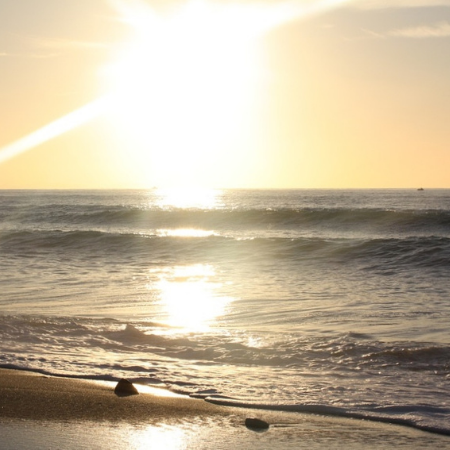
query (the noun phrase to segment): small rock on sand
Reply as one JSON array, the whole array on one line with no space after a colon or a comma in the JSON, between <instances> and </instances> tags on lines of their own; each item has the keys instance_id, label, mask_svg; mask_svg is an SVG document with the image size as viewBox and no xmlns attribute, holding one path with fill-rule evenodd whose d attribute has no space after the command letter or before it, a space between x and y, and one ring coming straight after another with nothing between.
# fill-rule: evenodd
<instances>
[{"instance_id":1,"label":"small rock on sand","mask_svg":"<svg viewBox=\"0 0 450 450\"><path fill-rule=\"evenodd\" d=\"M129 381L125 379L121 379L116 386L114 390L115 394L119 396L138 395L139 393L133 384Z\"/></svg>"},{"instance_id":2,"label":"small rock on sand","mask_svg":"<svg viewBox=\"0 0 450 450\"><path fill-rule=\"evenodd\" d=\"M269 428L269 424L266 422L260 419L254 418L246 418L245 421L245 425L249 428L254 429L258 429L260 430Z\"/></svg>"}]
</instances>

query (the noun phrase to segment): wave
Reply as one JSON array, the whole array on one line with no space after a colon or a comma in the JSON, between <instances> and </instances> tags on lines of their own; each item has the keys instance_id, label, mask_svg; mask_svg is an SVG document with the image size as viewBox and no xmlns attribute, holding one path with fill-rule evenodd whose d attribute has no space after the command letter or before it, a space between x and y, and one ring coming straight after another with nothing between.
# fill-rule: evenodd
<instances>
[{"instance_id":1,"label":"wave","mask_svg":"<svg viewBox=\"0 0 450 450\"><path fill-rule=\"evenodd\" d=\"M186 334L173 327L153 322L145 322L134 324L111 319L92 319L80 317L34 316L24 316L0 315L1 335L3 343L8 342L19 349L26 350L28 346L47 346L50 355L54 348L63 346L67 349L80 346L93 349L97 348L122 354L141 352L188 361L196 361L211 364L254 365L262 367L293 368L301 368L306 364L315 361L321 364L323 370L332 370L336 368L357 367L373 371L391 369L412 372L429 372L446 378L450 368L450 347L445 345L409 342L386 343L372 340L352 334L345 334L333 338L315 337L277 337L277 341L258 346L250 345L248 339L240 340L238 335L218 330L207 333L203 332ZM148 365L140 366L140 370L148 370Z\"/></svg>"},{"instance_id":2,"label":"wave","mask_svg":"<svg viewBox=\"0 0 450 450\"><path fill-rule=\"evenodd\" d=\"M424 408L419 405L415 406L398 406L394 408L352 409L337 407L331 405L313 404L278 405L274 404L264 404L253 402L244 402L237 400L211 396L207 396L204 401L222 406L239 407L253 409L303 413L316 414L328 416L333 416L371 421L406 426L424 431L442 435L450 436L450 428L444 426L440 424L430 424L424 423L419 414L424 412L446 416L450 414L450 408Z\"/></svg>"},{"instance_id":3,"label":"wave","mask_svg":"<svg viewBox=\"0 0 450 450\"><path fill-rule=\"evenodd\" d=\"M214 345L207 343L211 336L205 338L173 337L144 332L129 323L124 329L107 334L108 338L116 343L115 347L135 345L151 348L153 352L180 359L202 361L212 363L241 364L283 368L301 368L307 361L318 360L325 367L332 369L338 364L341 368L345 366L357 366L376 370L390 368L416 372L424 371L446 376L450 368L450 346L415 343L399 343L365 342L348 335L344 335L338 339L319 339L311 341L300 338L286 342L277 342L276 351L272 345L256 347L221 336L215 336Z\"/></svg>"},{"instance_id":4,"label":"wave","mask_svg":"<svg viewBox=\"0 0 450 450\"><path fill-rule=\"evenodd\" d=\"M143 256L179 255L196 257L227 258L236 262L258 258L274 261L287 261L291 263L316 262L355 264L365 270L396 270L402 267L416 267L441 268L450 267L450 238L438 236L394 238L317 238L299 237L295 238L275 237L266 237L244 238L209 233L189 236L164 234L122 233L102 231L86 231L80 230L66 231L56 230L50 231L23 230L17 231L3 232L0 238L0 248L4 255L10 254L16 257L37 253L68 252L95 252L99 258L114 254L124 258Z\"/></svg>"},{"instance_id":5,"label":"wave","mask_svg":"<svg viewBox=\"0 0 450 450\"><path fill-rule=\"evenodd\" d=\"M312 207L302 208L273 207L263 208L244 207L207 209L195 208L161 208L153 206L111 205L82 204L78 205L65 205L57 204L29 210L18 213L3 211L0 215L2 222L20 223L28 225L41 223L56 227L76 226L82 229L90 229L98 227L127 227L137 230L186 227L213 229L218 231L231 230L274 229L279 230L309 228L315 229L319 228L350 231L369 230L385 233L393 232L405 234L412 233L428 233L450 236L450 210L428 209L415 210L376 208L316 208Z\"/></svg>"}]
</instances>

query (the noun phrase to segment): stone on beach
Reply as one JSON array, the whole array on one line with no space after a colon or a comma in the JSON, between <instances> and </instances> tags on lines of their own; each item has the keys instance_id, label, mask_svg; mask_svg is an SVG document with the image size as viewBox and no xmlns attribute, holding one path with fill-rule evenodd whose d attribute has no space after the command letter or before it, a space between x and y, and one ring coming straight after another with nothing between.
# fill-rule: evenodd
<instances>
[{"instance_id":1,"label":"stone on beach","mask_svg":"<svg viewBox=\"0 0 450 450\"><path fill-rule=\"evenodd\" d=\"M131 382L126 379L121 379L116 386L114 390L115 394L120 396L137 395L139 394L138 390L135 387Z\"/></svg>"},{"instance_id":2,"label":"stone on beach","mask_svg":"<svg viewBox=\"0 0 450 450\"><path fill-rule=\"evenodd\" d=\"M260 419L254 418L246 418L245 420L245 424L248 428L257 429L267 429L269 428L269 424L266 422Z\"/></svg>"}]
</instances>

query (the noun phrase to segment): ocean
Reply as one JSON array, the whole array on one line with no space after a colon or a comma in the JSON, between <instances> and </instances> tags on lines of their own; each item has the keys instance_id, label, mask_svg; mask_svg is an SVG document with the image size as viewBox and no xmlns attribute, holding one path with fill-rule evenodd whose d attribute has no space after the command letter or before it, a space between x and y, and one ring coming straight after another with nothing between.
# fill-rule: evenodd
<instances>
[{"instance_id":1,"label":"ocean","mask_svg":"<svg viewBox=\"0 0 450 450\"><path fill-rule=\"evenodd\" d=\"M60 191L2 190L0 194L0 367L26 369L48 374L107 380L127 379L222 403L261 408L346 416L397 423L450 435L450 338L450 190L156 190Z\"/></svg>"}]
</instances>

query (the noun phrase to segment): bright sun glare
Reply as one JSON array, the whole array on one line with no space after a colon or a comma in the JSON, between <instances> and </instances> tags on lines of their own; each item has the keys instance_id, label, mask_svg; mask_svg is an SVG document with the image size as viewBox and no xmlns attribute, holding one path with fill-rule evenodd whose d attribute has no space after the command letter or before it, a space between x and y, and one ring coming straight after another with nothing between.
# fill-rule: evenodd
<instances>
[{"instance_id":1,"label":"bright sun glare","mask_svg":"<svg viewBox=\"0 0 450 450\"><path fill-rule=\"evenodd\" d=\"M257 92L258 79L263 73L257 50L257 38L272 29L290 21L321 13L353 0L313 0L269 2L231 2L208 0L193 0L181 3L174 2L170 8L157 8L142 0L109 0L122 21L130 25L135 32L135 37L123 47L120 57L105 70L111 93L59 118L37 130L0 149L0 164L85 123L106 112L113 120L115 130L124 130L127 156L136 164L148 170L147 187L156 184L149 175L168 182L163 185L205 185L200 180L217 181L217 176L233 170L234 159L243 166L251 161L233 143L245 118L255 113L254 97Z\"/></svg>"},{"instance_id":2,"label":"bright sun glare","mask_svg":"<svg viewBox=\"0 0 450 450\"><path fill-rule=\"evenodd\" d=\"M106 75L116 96L113 117L121 128L126 128L135 149L141 155L141 163L170 175L171 181L177 178L177 185L189 185L217 165L217 161L233 155L221 153L225 150L224 143L234 134L251 101L252 83L257 77L258 67L257 54L254 50L252 30L240 23L239 15L231 14L231 9L219 8L216 4L197 1L188 3L169 13L162 14L141 3L134 3L132 7L116 1L116 5L125 21L132 26L136 36L123 50L120 58L106 70Z\"/></svg>"},{"instance_id":3,"label":"bright sun glare","mask_svg":"<svg viewBox=\"0 0 450 450\"><path fill-rule=\"evenodd\" d=\"M156 197L156 202L159 207L163 209L172 208L192 208L211 209L220 207L222 204L222 191L216 189L196 188L160 188L153 193Z\"/></svg>"}]
</instances>

